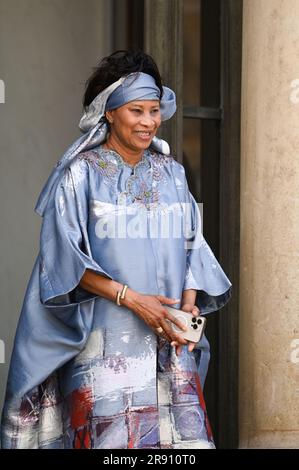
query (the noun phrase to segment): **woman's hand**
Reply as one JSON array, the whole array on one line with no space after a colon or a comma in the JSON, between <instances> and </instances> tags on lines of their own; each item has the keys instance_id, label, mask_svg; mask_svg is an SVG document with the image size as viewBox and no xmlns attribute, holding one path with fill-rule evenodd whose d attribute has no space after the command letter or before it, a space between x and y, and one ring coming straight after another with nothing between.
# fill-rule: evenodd
<instances>
[{"instance_id":1,"label":"woman's hand","mask_svg":"<svg viewBox=\"0 0 299 470\"><path fill-rule=\"evenodd\" d=\"M193 305L189 303L184 303L181 307L180 309L186 312L192 313L193 316L199 316L200 312L199 308L195 305ZM174 341L170 344L173 346L175 346L176 350L176 354L178 357L181 353L182 351L182 346L178 343L175 341ZM196 344L196 343L188 341L188 351L191 352L192 352Z\"/></svg>"},{"instance_id":2,"label":"woman's hand","mask_svg":"<svg viewBox=\"0 0 299 470\"><path fill-rule=\"evenodd\" d=\"M179 334L172 329L170 322L171 322L178 326L183 331L187 331L185 325L175 318L162 304L172 305L180 302L180 299L173 299L159 295L144 295L136 292L128 288L125 299L121 303L129 308L159 335L167 339L170 343L174 342L181 346L189 343Z\"/></svg>"}]
</instances>

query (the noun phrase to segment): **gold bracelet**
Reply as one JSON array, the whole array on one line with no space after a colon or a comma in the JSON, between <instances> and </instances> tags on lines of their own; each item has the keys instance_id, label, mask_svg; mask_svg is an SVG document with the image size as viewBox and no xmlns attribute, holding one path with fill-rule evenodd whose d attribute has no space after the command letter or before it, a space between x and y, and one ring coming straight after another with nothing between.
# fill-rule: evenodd
<instances>
[{"instance_id":1,"label":"gold bracelet","mask_svg":"<svg viewBox=\"0 0 299 470\"><path fill-rule=\"evenodd\" d=\"M128 285L124 284L122 288L122 290L117 292L116 303L119 307L120 306L122 305L120 301L121 298L123 300L125 297L126 291L128 287Z\"/></svg>"}]
</instances>

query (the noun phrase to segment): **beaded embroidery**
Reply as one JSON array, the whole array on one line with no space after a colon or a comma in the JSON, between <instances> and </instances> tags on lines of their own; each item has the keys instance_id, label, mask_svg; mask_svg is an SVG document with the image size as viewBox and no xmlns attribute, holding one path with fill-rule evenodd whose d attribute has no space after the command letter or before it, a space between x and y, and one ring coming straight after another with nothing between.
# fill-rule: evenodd
<instances>
[{"instance_id":1,"label":"beaded embroidery","mask_svg":"<svg viewBox=\"0 0 299 470\"><path fill-rule=\"evenodd\" d=\"M114 162L110 160L109 156L104 154L99 154L98 152L91 150L93 151L88 151L83 153L79 155L79 160L84 160L91 164L94 169L100 172L100 173L104 178L104 180L113 181L118 173L118 169Z\"/></svg>"},{"instance_id":2,"label":"beaded embroidery","mask_svg":"<svg viewBox=\"0 0 299 470\"><path fill-rule=\"evenodd\" d=\"M141 159L137 164L133 165L126 163L118 153L113 150L100 146L98 149L84 152L79 155L79 159L89 162L94 169L100 172L106 184L117 183L118 172L124 165L134 169L134 173L127 178L125 195L129 203L133 203L145 205L148 208L152 206L157 206L159 202L159 192L157 188L158 184L166 183L166 178L164 170L165 165L168 165L173 159L173 157L159 154L148 149L145 150Z\"/></svg>"}]
</instances>

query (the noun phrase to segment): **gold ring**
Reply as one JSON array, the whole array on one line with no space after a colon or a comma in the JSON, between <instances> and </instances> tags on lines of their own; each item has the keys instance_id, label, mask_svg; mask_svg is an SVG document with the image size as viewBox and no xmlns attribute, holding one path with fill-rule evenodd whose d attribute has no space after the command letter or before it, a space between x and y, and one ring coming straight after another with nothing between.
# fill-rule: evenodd
<instances>
[{"instance_id":1,"label":"gold ring","mask_svg":"<svg viewBox=\"0 0 299 470\"><path fill-rule=\"evenodd\" d=\"M163 334L163 328L162 327L158 327L157 329L156 327L157 332L161 334L162 332Z\"/></svg>"}]
</instances>

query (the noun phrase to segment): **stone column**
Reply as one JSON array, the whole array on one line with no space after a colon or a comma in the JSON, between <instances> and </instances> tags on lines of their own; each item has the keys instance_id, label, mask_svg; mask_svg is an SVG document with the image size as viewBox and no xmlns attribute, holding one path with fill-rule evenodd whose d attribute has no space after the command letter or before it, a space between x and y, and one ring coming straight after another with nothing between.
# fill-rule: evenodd
<instances>
[{"instance_id":1,"label":"stone column","mask_svg":"<svg viewBox=\"0 0 299 470\"><path fill-rule=\"evenodd\" d=\"M244 0L242 91L241 204L240 313L240 447L257 448L299 448L299 442L299 0Z\"/></svg>"},{"instance_id":2,"label":"stone column","mask_svg":"<svg viewBox=\"0 0 299 470\"><path fill-rule=\"evenodd\" d=\"M166 140L170 145L172 155L175 155L178 161L181 162L183 157L182 152L183 132L181 124L183 109L182 93L183 79L183 46L182 41L183 37L182 32L183 6L182 0L145 0L145 20L144 24L145 34L145 52L152 55L158 66L162 79L163 84L173 89L176 93L177 111L171 120L163 122L159 131L158 135Z\"/></svg>"}]
</instances>

